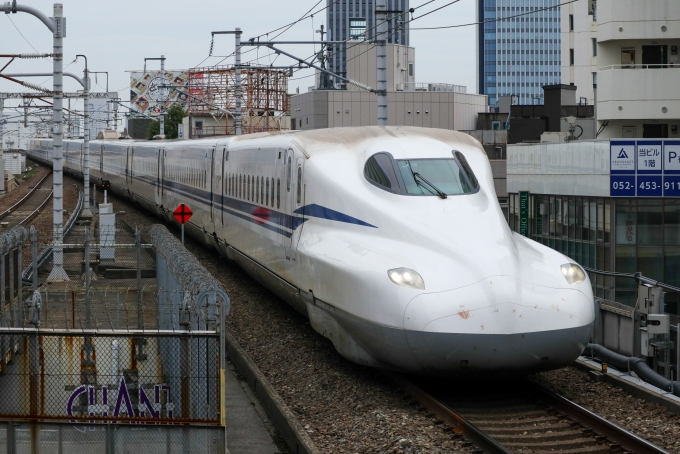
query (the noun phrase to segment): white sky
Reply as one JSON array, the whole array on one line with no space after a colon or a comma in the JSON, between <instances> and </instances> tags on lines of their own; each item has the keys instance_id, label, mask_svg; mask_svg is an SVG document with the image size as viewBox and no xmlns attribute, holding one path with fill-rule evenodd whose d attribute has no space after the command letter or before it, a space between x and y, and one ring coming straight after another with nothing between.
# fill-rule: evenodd
<instances>
[{"instance_id":1,"label":"white sky","mask_svg":"<svg viewBox=\"0 0 680 454\"><path fill-rule=\"evenodd\" d=\"M305 14L318 0L255 1L179 0L62 0L67 21L67 36L64 40L64 70L82 76L84 65L82 58L72 64L76 54L87 54L89 71L109 71L109 91L118 91L123 101L129 100L129 75L125 70L142 70L145 57L166 56L166 69L187 69L197 65L208 66L217 64L222 58L208 57L211 31L242 28L244 40L265 33L296 20ZM411 32L411 45L417 48L416 81L466 85L470 93L476 92L476 26L453 29ZM42 52L52 52L52 34L38 19L26 13L0 14L0 53L27 53ZM475 0L461 1L413 22L412 28L470 23L475 21ZM312 18L301 21L278 39L295 40L318 39L318 34L313 33L326 18L325 10ZM52 63L42 60L16 60L3 72L52 72ZM227 55L234 51L233 35L216 36L213 55ZM45 0L18 0L51 15L54 2ZM289 81L289 92L299 87L302 94L315 82L313 77ZM305 45L281 46L291 53L306 57L313 53L313 47ZM0 78L0 92L18 92L27 91L21 86ZM92 75L92 91L104 91L106 79L103 75ZM416 11L414 17L446 4L451 0L437 0ZM64 91L75 91L81 88L73 79L64 78ZM51 78L24 79L51 88ZM256 51L243 55L243 62L256 57ZM159 69L159 61L149 61L147 68ZM294 78L312 74L311 70L296 72ZM428 0L411 0L411 7L417 7ZM282 56L275 63L286 65L292 61ZM221 64L234 63L232 56ZM269 64L269 57L263 57L260 62ZM314 10L327 6L324 0ZM9 60L0 58L0 68ZM262 48L258 55L265 56L268 52Z\"/></svg>"}]
</instances>

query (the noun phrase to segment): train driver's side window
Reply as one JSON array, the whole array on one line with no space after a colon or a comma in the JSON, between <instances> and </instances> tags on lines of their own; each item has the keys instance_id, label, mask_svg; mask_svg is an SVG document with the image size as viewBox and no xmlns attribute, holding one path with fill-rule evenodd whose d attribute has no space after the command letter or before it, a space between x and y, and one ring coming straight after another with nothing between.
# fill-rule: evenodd
<instances>
[{"instance_id":1,"label":"train driver's side window","mask_svg":"<svg viewBox=\"0 0 680 454\"><path fill-rule=\"evenodd\" d=\"M365 165L364 172L365 177L373 184L382 188L395 191L399 189L399 184L391 156L386 153L378 153L369 158Z\"/></svg>"}]
</instances>

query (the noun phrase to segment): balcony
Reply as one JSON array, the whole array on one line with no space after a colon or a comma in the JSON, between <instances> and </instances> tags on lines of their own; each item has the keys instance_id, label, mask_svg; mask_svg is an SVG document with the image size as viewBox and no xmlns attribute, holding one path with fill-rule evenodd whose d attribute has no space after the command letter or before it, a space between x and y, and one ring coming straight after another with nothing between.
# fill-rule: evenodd
<instances>
[{"instance_id":1,"label":"balcony","mask_svg":"<svg viewBox=\"0 0 680 454\"><path fill-rule=\"evenodd\" d=\"M642 39L649 40L676 39L680 38L680 2L676 0L598 0L597 5L597 30L598 42L614 40L637 40Z\"/></svg>"},{"instance_id":2,"label":"balcony","mask_svg":"<svg viewBox=\"0 0 680 454\"><path fill-rule=\"evenodd\" d=\"M660 65L613 65L599 68L597 94L597 120L615 120L638 119L642 120L663 119L675 120L680 119L680 66Z\"/></svg>"}]
</instances>

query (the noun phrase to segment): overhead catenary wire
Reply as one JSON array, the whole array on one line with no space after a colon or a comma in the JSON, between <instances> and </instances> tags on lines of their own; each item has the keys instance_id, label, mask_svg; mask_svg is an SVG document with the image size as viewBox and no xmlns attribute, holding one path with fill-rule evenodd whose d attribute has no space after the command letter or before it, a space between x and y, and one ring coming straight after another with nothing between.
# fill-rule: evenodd
<instances>
[{"instance_id":1,"label":"overhead catenary wire","mask_svg":"<svg viewBox=\"0 0 680 454\"><path fill-rule=\"evenodd\" d=\"M412 28L409 30L432 30L443 29L458 28L476 25L482 25L488 23L497 22L531 14L561 7L562 6L577 2L578 0L570 0L553 6L540 8L526 12L509 16L481 21L464 24L451 25L447 26L429 27L424 27Z\"/></svg>"},{"instance_id":2,"label":"overhead catenary wire","mask_svg":"<svg viewBox=\"0 0 680 454\"><path fill-rule=\"evenodd\" d=\"M407 23L409 23L426 16L437 11L459 2L461 0L454 0L446 4L433 10L406 21L402 26L395 27L394 31L385 38L388 40L396 34L400 32L402 27ZM345 51L349 50L359 45L366 44L366 41L361 40L361 41L350 38L345 40L341 44L347 44L356 41L356 43L346 49ZM345 63L357 58L375 48L375 44L371 42L372 46L354 57L345 60ZM402 14L406 14L409 12L413 12L435 1L436 0L430 0L416 7L411 10L402 12ZM372 27L364 31L363 35L367 37L369 33L377 28L380 24L376 24ZM314 74L295 78L288 80L297 80L313 76ZM381 23L388 22L394 18L389 18ZM306 68L300 68L293 71L296 72ZM313 55L307 58L315 56Z\"/></svg>"}]
</instances>

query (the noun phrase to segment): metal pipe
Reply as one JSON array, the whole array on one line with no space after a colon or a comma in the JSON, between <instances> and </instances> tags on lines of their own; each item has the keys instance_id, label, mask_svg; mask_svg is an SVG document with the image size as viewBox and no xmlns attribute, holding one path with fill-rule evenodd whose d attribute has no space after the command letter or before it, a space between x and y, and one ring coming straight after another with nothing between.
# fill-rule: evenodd
<instances>
[{"instance_id":1,"label":"metal pipe","mask_svg":"<svg viewBox=\"0 0 680 454\"><path fill-rule=\"evenodd\" d=\"M43 73L3 73L2 76L15 77L51 77L54 73L45 72ZM71 73L64 72L63 75L75 79L81 86L85 87L85 83L83 79Z\"/></svg>"},{"instance_id":2,"label":"metal pipe","mask_svg":"<svg viewBox=\"0 0 680 454\"><path fill-rule=\"evenodd\" d=\"M25 12L32 15L36 17L40 20L46 25L49 30L55 33L55 24L52 18L47 17L44 13L30 6L17 4L16 3L6 2L4 6L4 10L5 14L20 12ZM56 9L57 5L62 8L61 4L54 4ZM53 17L62 17L56 15Z\"/></svg>"},{"instance_id":3,"label":"metal pipe","mask_svg":"<svg viewBox=\"0 0 680 454\"><path fill-rule=\"evenodd\" d=\"M387 20L387 0L376 0L375 7L375 16L377 24L376 47L377 83L377 111L378 117L377 122L378 126L387 126L387 68L386 47L388 27Z\"/></svg>"}]
</instances>

